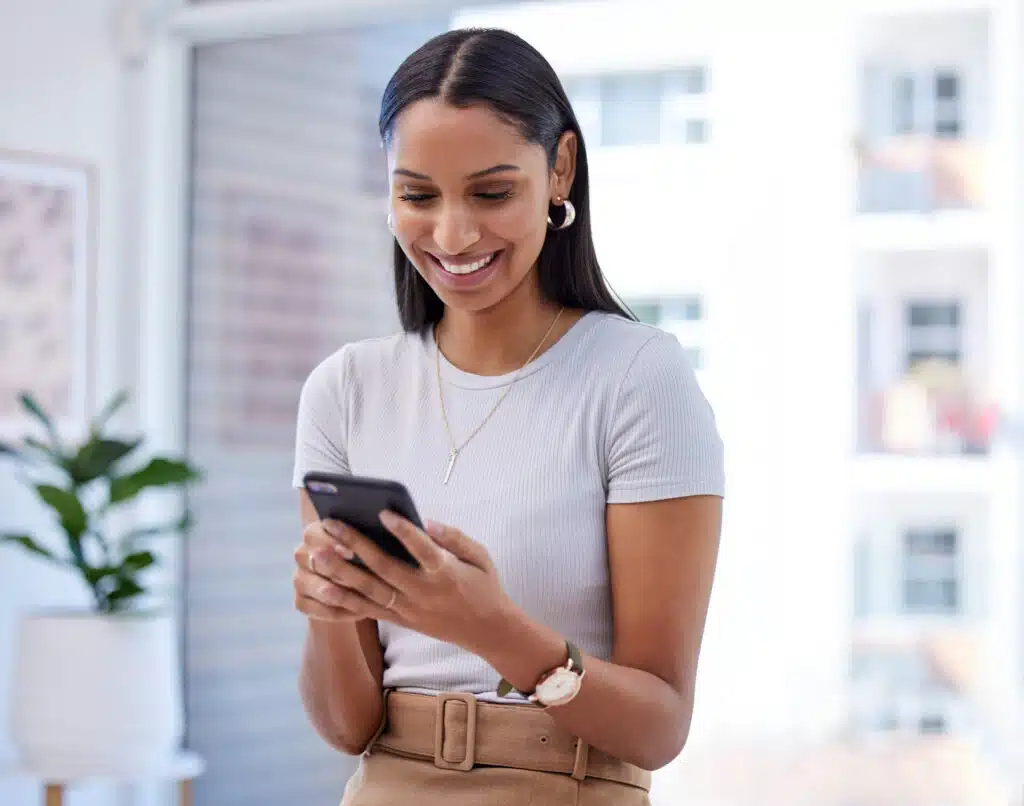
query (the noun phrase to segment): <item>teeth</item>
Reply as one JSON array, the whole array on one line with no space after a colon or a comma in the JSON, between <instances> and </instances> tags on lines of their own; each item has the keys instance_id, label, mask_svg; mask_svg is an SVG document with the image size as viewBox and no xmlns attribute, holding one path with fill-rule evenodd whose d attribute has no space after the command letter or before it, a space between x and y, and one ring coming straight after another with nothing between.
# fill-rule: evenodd
<instances>
[{"instance_id":1,"label":"teeth","mask_svg":"<svg viewBox=\"0 0 1024 806\"><path fill-rule=\"evenodd\" d=\"M487 266L493 259L497 253L492 253L484 258L468 264L454 264L439 260L444 269L450 273L460 275L470 274Z\"/></svg>"}]
</instances>

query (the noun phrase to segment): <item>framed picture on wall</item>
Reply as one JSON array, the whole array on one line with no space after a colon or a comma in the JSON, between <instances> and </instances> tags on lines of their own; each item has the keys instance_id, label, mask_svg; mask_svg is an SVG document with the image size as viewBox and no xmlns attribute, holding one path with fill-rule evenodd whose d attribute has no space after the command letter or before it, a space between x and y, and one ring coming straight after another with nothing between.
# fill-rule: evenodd
<instances>
[{"instance_id":1,"label":"framed picture on wall","mask_svg":"<svg viewBox=\"0 0 1024 806\"><path fill-rule=\"evenodd\" d=\"M95 178L91 166L50 156L0 150L0 369L0 433L23 433L27 424L18 400L21 391L29 391L59 424L77 431L90 413L93 377L95 252Z\"/></svg>"}]
</instances>

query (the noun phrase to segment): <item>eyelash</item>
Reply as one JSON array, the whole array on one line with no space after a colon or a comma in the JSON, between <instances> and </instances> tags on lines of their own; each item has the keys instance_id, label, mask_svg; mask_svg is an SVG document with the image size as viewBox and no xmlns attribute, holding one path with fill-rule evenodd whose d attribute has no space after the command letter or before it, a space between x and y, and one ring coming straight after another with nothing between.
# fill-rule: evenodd
<instances>
[{"instance_id":1,"label":"eyelash","mask_svg":"<svg viewBox=\"0 0 1024 806\"><path fill-rule=\"evenodd\" d=\"M504 191L497 193L480 193L474 195L486 201L499 202L509 200L513 195L513 191ZM401 201L417 204L422 204L436 197L432 194L403 194L398 197Z\"/></svg>"}]
</instances>

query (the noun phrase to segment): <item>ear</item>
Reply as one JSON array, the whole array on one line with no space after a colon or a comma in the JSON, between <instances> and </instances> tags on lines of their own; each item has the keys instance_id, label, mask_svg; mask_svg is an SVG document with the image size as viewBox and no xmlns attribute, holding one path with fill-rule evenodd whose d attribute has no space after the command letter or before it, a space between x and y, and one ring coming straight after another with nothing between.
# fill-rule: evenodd
<instances>
[{"instance_id":1,"label":"ear","mask_svg":"<svg viewBox=\"0 0 1024 806\"><path fill-rule=\"evenodd\" d=\"M551 190L552 201L556 198L567 198L575 177L578 145L578 139L574 131L568 130L560 136L558 144L555 163L552 173Z\"/></svg>"}]
</instances>

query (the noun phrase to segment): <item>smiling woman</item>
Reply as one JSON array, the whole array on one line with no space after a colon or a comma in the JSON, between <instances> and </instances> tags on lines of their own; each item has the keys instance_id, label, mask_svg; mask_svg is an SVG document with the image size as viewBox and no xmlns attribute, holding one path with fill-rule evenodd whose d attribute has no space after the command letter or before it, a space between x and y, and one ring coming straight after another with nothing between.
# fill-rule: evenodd
<instances>
[{"instance_id":1,"label":"smiling woman","mask_svg":"<svg viewBox=\"0 0 1024 806\"><path fill-rule=\"evenodd\" d=\"M680 754L689 731L697 663L717 555L724 484L723 450L712 412L677 339L637 321L614 299L601 274L591 237L586 149L578 124L553 69L529 44L503 30L460 30L436 37L407 58L392 78L381 101L380 132L388 156L396 295L404 331L392 337L348 344L323 360L305 381L298 416L294 485L312 470L400 480L429 521L423 530L387 512L380 519L418 561L416 568L393 559L348 524L320 520L305 493L299 492L305 533L295 553L295 606L309 618L301 687L309 718L327 742L346 754L365 754L342 803L357 806L417 800L425 806L487 803L496 804L647 804L650 773Z\"/></svg>"}]
</instances>

